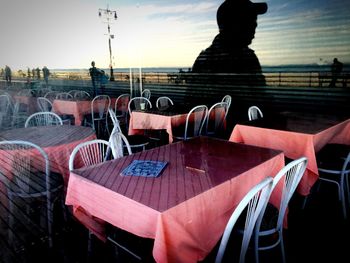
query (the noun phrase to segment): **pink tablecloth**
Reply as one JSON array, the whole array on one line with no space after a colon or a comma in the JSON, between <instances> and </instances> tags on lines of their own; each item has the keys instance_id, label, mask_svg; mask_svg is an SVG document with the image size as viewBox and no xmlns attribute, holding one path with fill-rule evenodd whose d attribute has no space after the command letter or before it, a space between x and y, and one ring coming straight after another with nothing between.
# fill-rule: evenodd
<instances>
[{"instance_id":1,"label":"pink tablecloth","mask_svg":"<svg viewBox=\"0 0 350 263\"><path fill-rule=\"evenodd\" d=\"M139 134L143 134L144 130L156 130L165 129L169 136L169 143L173 143L173 137L172 128L182 125L186 122L186 118L187 114L182 114L169 116L143 112L133 111L130 118L129 129L128 134L130 135Z\"/></svg>"},{"instance_id":2,"label":"pink tablecloth","mask_svg":"<svg viewBox=\"0 0 350 263\"><path fill-rule=\"evenodd\" d=\"M263 127L265 128L237 124L234 128L229 140L235 142L281 150L282 150L288 158L295 159L304 156L308 158L308 164L306 172L299 185L297 191L303 195L308 195L311 188L318 178L318 170L316 157L315 153L319 151L322 147L328 143L335 143L350 144L350 120L340 122L329 120L323 117L310 119L296 116L293 120L294 126L287 122L286 130Z\"/></svg>"},{"instance_id":3,"label":"pink tablecloth","mask_svg":"<svg viewBox=\"0 0 350 263\"><path fill-rule=\"evenodd\" d=\"M68 182L69 170L68 164L70 155L73 150L79 143L91 140L96 138L95 132L91 128L87 127L68 125L61 125L59 126L52 126L32 127L9 130L0 133L0 140L22 140L31 142L41 147L48 155L52 171L62 174L66 186Z\"/></svg>"},{"instance_id":4,"label":"pink tablecloth","mask_svg":"<svg viewBox=\"0 0 350 263\"><path fill-rule=\"evenodd\" d=\"M204 137L200 137L186 141L170 144L132 155L98 165L76 170L71 173L67 191L66 204L73 205L75 216L86 226L102 239L105 238L103 221L140 236L154 239L153 256L157 262L196 262L204 258L213 248L220 238L230 215L244 195L256 184L268 175L274 176L284 165L284 155L280 152L268 149L233 143L227 141ZM134 160L156 160L169 162L160 176L156 178L150 178L130 176L121 176L120 172L128 166ZM271 200L278 207L280 187L276 187ZM196 168L203 171L195 171L186 167Z\"/></svg>"},{"instance_id":5,"label":"pink tablecloth","mask_svg":"<svg viewBox=\"0 0 350 263\"><path fill-rule=\"evenodd\" d=\"M82 125L84 118L85 115L91 113L91 100L59 100L55 99L53 103L53 107L52 111L58 114L62 114L73 115L75 119L75 125ZM114 106L116 99L116 98L111 98L111 103L110 107L114 110Z\"/></svg>"}]
</instances>

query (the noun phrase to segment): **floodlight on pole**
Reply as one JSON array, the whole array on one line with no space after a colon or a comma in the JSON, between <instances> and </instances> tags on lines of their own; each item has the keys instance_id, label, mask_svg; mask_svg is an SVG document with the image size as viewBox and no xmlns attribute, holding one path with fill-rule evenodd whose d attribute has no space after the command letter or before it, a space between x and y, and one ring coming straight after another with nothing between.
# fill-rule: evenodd
<instances>
[{"instance_id":1,"label":"floodlight on pole","mask_svg":"<svg viewBox=\"0 0 350 263\"><path fill-rule=\"evenodd\" d=\"M110 33L110 27L111 21L116 20L117 20L117 15L116 11L110 10L107 4L107 9L99 9L99 10L98 14L100 18L104 18L108 26L108 38L109 50L109 54L110 66L109 64L110 70L110 81L114 81L113 69L112 52L111 43L111 39L114 39L114 35Z\"/></svg>"}]
</instances>

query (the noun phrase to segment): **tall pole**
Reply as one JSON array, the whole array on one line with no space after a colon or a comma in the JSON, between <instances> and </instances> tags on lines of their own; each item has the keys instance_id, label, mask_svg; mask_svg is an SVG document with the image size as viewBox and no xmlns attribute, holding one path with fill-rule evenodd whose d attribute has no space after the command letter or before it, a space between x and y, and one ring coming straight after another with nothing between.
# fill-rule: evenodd
<instances>
[{"instance_id":1,"label":"tall pole","mask_svg":"<svg viewBox=\"0 0 350 263\"><path fill-rule=\"evenodd\" d=\"M110 33L110 23L112 19L117 20L117 15L116 11L110 10L108 6L107 5L107 9L99 9L99 17L103 17L102 16L106 19L108 27L108 35L109 53L109 57L110 65L109 63L110 71L110 81L114 81L115 79L113 73L113 61L111 43L111 39L114 39L114 35Z\"/></svg>"}]
</instances>

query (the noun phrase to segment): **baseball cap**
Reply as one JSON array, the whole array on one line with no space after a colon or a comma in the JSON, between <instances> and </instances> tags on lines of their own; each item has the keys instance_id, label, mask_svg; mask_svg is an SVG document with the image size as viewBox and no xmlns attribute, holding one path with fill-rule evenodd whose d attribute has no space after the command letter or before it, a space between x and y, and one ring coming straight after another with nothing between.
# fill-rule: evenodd
<instances>
[{"instance_id":1,"label":"baseball cap","mask_svg":"<svg viewBox=\"0 0 350 263\"><path fill-rule=\"evenodd\" d=\"M264 2L260 2L254 3L249 0L225 0L220 6L218 9L217 14L217 22L219 26L219 27L224 24L227 23L234 21L235 17L241 17L246 15L247 14L253 14L260 15L266 13L266 12L268 8L267 4Z\"/></svg>"}]
</instances>

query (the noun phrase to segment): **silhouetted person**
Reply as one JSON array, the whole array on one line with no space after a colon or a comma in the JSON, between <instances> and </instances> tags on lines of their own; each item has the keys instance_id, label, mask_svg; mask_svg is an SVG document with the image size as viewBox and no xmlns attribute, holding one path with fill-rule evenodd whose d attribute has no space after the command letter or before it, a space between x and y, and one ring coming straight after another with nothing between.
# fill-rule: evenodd
<instances>
[{"instance_id":1,"label":"silhouetted person","mask_svg":"<svg viewBox=\"0 0 350 263\"><path fill-rule=\"evenodd\" d=\"M41 78L40 71L39 67L37 67L36 71L37 75L37 79L40 79Z\"/></svg>"},{"instance_id":2,"label":"silhouetted person","mask_svg":"<svg viewBox=\"0 0 350 263\"><path fill-rule=\"evenodd\" d=\"M257 25L257 15L264 14L267 10L267 3L253 3L248 0L226 0L219 7L217 13L217 21L219 29L219 33L214 39L211 46L201 52L195 61L192 68L192 73L235 73L240 75L234 76L224 80L230 84L233 82L244 85L265 85L265 79L262 73L259 61L253 50L247 47L252 43ZM225 76L217 76L213 81L222 83Z\"/></svg>"},{"instance_id":3,"label":"silhouetted person","mask_svg":"<svg viewBox=\"0 0 350 263\"><path fill-rule=\"evenodd\" d=\"M98 89L101 84L101 80L102 74L101 70L95 67L95 62L93 61L92 60L91 65L92 66L89 70L89 74L91 78L92 82L93 90L93 97L94 97L99 94L99 93Z\"/></svg>"},{"instance_id":4,"label":"silhouetted person","mask_svg":"<svg viewBox=\"0 0 350 263\"><path fill-rule=\"evenodd\" d=\"M48 78L50 74L50 71L49 70L45 65L42 70L43 74L44 82L45 80L46 85L48 85Z\"/></svg>"},{"instance_id":5,"label":"silhouetted person","mask_svg":"<svg viewBox=\"0 0 350 263\"><path fill-rule=\"evenodd\" d=\"M331 66L332 79L329 85L329 87L335 87L336 85L337 80L341 73L343 68L343 63L342 63L336 58L333 59L333 64Z\"/></svg>"},{"instance_id":6,"label":"silhouetted person","mask_svg":"<svg viewBox=\"0 0 350 263\"><path fill-rule=\"evenodd\" d=\"M7 85L11 85L12 77L12 72L9 66L7 64L5 67L5 78Z\"/></svg>"}]
</instances>

